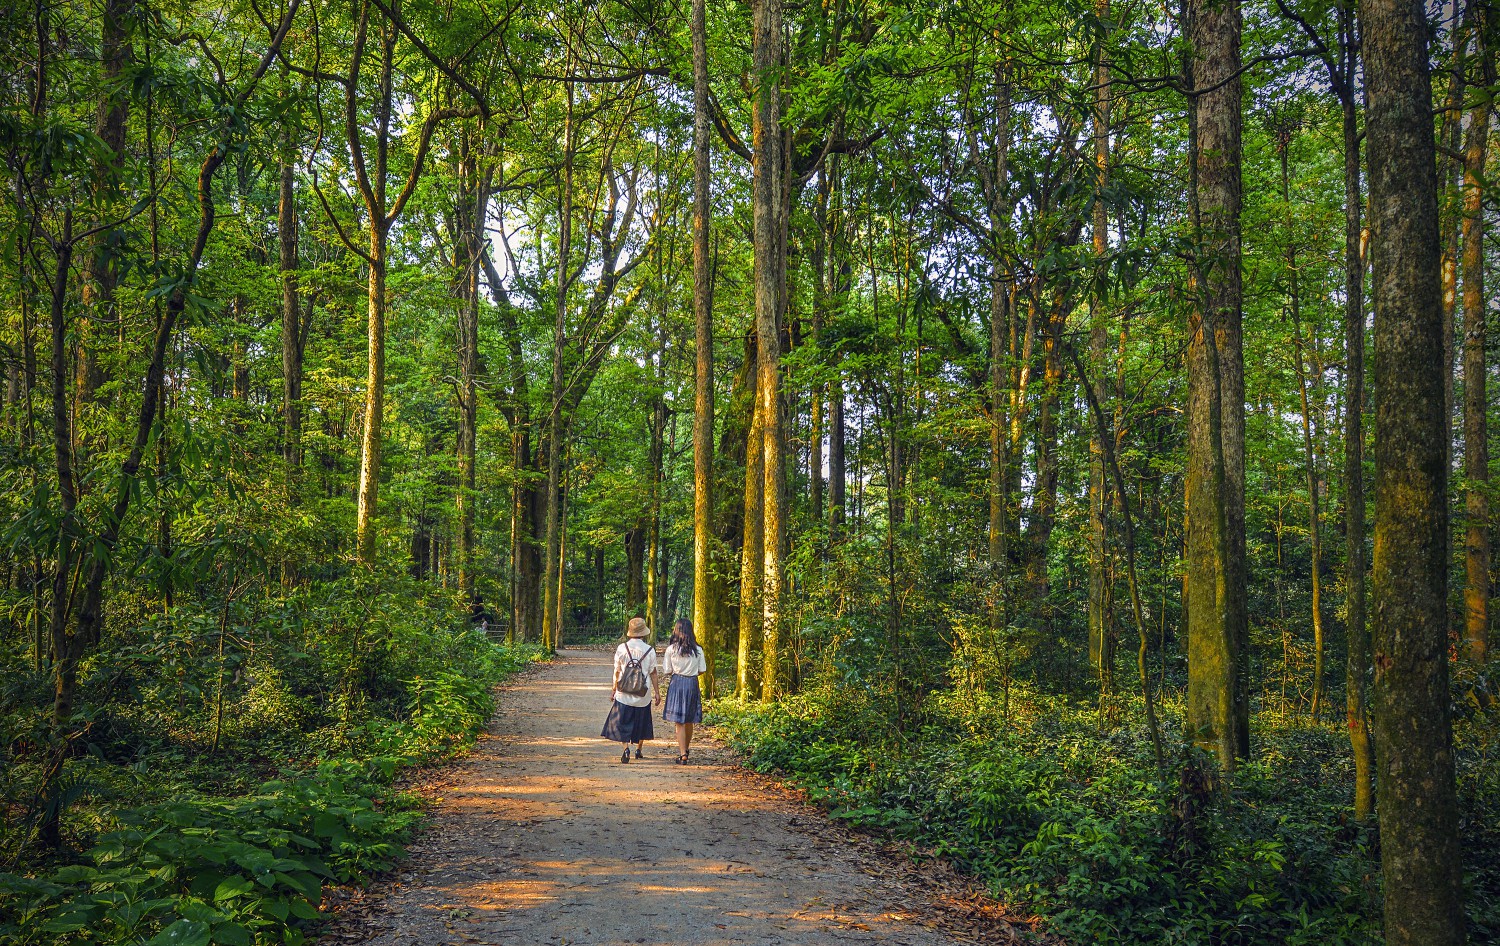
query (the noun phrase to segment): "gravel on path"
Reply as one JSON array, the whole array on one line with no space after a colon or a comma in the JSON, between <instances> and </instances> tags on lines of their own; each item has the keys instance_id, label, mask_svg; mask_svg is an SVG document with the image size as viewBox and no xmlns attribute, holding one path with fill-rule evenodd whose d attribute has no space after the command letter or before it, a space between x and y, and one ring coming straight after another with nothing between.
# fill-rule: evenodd
<instances>
[{"instance_id":1,"label":"gravel on path","mask_svg":"<svg viewBox=\"0 0 1500 946\"><path fill-rule=\"evenodd\" d=\"M564 649L553 662L506 688L496 717L473 753L451 770L431 820L411 847L411 856L396 873L345 901L319 939L323 944L370 943L377 946L627 944L761 944L882 943L926 946L981 940L941 929L909 874L767 780L748 776L709 738L696 741L690 765L676 765L671 725L656 718L657 737L641 759L619 764L619 747L598 737L609 704L610 651ZM983 942L1018 942L1017 929L992 921Z\"/></svg>"}]
</instances>

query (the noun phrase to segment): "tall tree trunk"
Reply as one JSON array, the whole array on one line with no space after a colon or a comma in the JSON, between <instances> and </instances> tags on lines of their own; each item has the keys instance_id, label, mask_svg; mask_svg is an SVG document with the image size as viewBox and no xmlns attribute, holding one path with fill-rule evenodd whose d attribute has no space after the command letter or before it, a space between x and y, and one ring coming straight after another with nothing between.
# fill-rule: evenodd
<instances>
[{"instance_id":1,"label":"tall tree trunk","mask_svg":"<svg viewBox=\"0 0 1500 946\"><path fill-rule=\"evenodd\" d=\"M1281 191L1286 235L1285 261L1288 283L1288 304L1292 325L1306 467L1305 476L1308 494L1311 588L1311 615L1314 663L1312 686L1311 716L1316 720L1320 717L1323 705L1325 672L1325 634L1322 598L1322 563L1320 489L1315 442L1315 431L1309 387L1320 388L1318 377L1308 378L1319 363L1316 353L1316 336L1310 332L1308 339L1303 340L1301 324L1300 274L1294 237L1289 180L1289 149L1291 138L1291 128L1277 129Z\"/></svg>"},{"instance_id":2,"label":"tall tree trunk","mask_svg":"<svg viewBox=\"0 0 1500 946\"><path fill-rule=\"evenodd\" d=\"M784 515L784 440L780 377L780 315L785 282L784 227L785 191L779 72L782 65L782 0L754 0L752 7L752 52L755 92L753 116L753 223L755 306L759 358L757 394L761 407L764 486L762 498L764 512L763 569L761 588L762 630L762 699L772 699L780 692L783 656L780 652L782 559L786 525Z\"/></svg>"},{"instance_id":3,"label":"tall tree trunk","mask_svg":"<svg viewBox=\"0 0 1500 946\"><path fill-rule=\"evenodd\" d=\"M368 251L349 247L363 256L368 267L368 369L364 427L361 444L356 531L357 559L362 566L373 566L376 556L376 523L382 448L387 300L386 285L389 232L405 208L422 173L437 123L456 114L450 109L433 109L422 122L406 178L394 200L388 200L396 50L400 33L395 24L383 19L380 26L378 84L373 100L373 122L363 116L359 72L366 58L371 4L363 1L357 10L344 103L345 136L355 180L368 217ZM367 162L366 127L373 125L368 134L374 149L373 161ZM399 19L400 0L392 0L390 12Z\"/></svg>"},{"instance_id":4,"label":"tall tree trunk","mask_svg":"<svg viewBox=\"0 0 1500 946\"><path fill-rule=\"evenodd\" d=\"M1107 607L1107 562L1108 550L1106 524L1107 486L1104 456L1103 432L1095 425L1091 428L1089 480L1089 548L1088 603L1089 657L1103 694L1113 691L1113 644ZM1111 104L1110 67L1105 45L1106 36L1099 36L1094 74L1093 130L1095 187L1091 226L1092 248L1096 267L1104 267L1108 249L1108 213L1105 201L1109 169ZM1108 312L1101 288L1094 291L1090 298L1090 340L1089 347L1093 400L1101 408L1106 402L1105 370L1108 353ZM1095 0L1095 13L1101 24L1109 21L1109 0ZM1096 276L1095 286L1103 287L1102 273Z\"/></svg>"},{"instance_id":5,"label":"tall tree trunk","mask_svg":"<svg viewBox=\"0 0 1500 946\"><path fill-rule=\"evenodd\" d=\"M830 544L838 543L846 520L847 474L846 417L842 368L837 362L832 368L827 394L829 415L828 422L828 519ZM831 210L834 217L829 240L830 270L837 273L834 285L834 305L841 311L850 286L850 268L847 261L840 258L843 247L839 235L842 231L839 219L839 207L836 202ZM832 259L839 259L838 267L832 266Z\"/></svg>"},{"instance_id":6,"label":"tall tree trunk","mask_svg":"<svg viewBox=\"0 0 1500 946\"><path fill-rule=\"evenodd\" d=\"M109 214L110 198L124 162L129 95L121 85L121 75L134 58L129 26L135 0L106 0L101 18L100 99L97 110L95 132L104 148L94 170L93 192L102 214ZM120 322L115 300L119 271L110 249L112 232L106 228L90 240L86 276L82 288L83 315L77 320L78 353L75 368L75 438L85 437L84 410L94 402L99 388L108 378L99 363L99 351L107 339L107 325Z\"/></svg>"},{"instance_id":7,"label":"tall tree trunk","mask_svg":"<svg viewBox=\"0 0 1500 946\"><path fill-rule=\"evenodd\" d=\"M1375 341L1376 425L1374 555L1372 574L1374 677L1372 694L1384 900L1384 935L1388 946L1459 946L1466 940L1448 675L1448 426L1443 397L1443 302L1441 297L1437 191L1424 8L1412 0L1368 0L1359 7L1366 93Z\"/></svg>"},{"instance_id":8,"label":"tall tree trunk","mask_svg":"<svg viewBox=\"0 0 1500 946\"><path fill-rule=\"evenodd\" d=\"M1007 537L1007 432L1005 428L1005 386L1008 373L1005 369L1005 334L1009 297L1002 276L997 246L991 276L989 376L990 382L990 437L988 555L989 574L987 584L989 589L988 612L990 630L996 641L1005 623L1006 598L1004 586L1008 570L1006 543Z\"/></svg>"},{"instance_id":9,"label":"tall tree trunk","mask_svg":"<svg viewBox=\"0 0 1500 946\"><path fill-rule=\"evenodd\" d=\"M1065 290L1058 288L1059 298L1053 302L1044 328L1043 393L1038 415L1035 462L1036 484L1027 532L1027 578L1031 594L1044 613L1048 611L1050 538L1055 525L1059 476L1057 457L1059 446L1057 416L1062 384L1062 334L1066 316L1061 296Z\"/></svg>"},{"instance_id":10,"label":"tall tree trunk","mask_svg":"<svg viewBox=\"0 0 1500 946\"><path fill-rule=\"evenodd\" d=\"M1189 614L1187 724L1194 742L1217 757L1221 770L1228 772L1249 752L1248 680L1245 667L1247 628L1244 514L1244 410L1241 323L1242 283L1240 265L1241 148L1240 7L1238 0L1188 0L1191 86L1198 91L1191 96L1191 192L1195 229L1195 310L1188 352L1189 374L1188 483L1187 493Z\"/></svg>"},{"instance_id":11,"label":"tall tree trunk","mask_svg":"<svg viewBox=\"0 0 1500 946\"><path fill-rule=\"evenodd\" d=\"M298 225L295 202L295 173L293 164L287 159L280 166L278 218L279 266L282 281L281 334L283 389L284 456L288 466L288 493L295 499L297 492L298 468L301 463L301 391L304 342L302 331L299 285Z\"/></svg>"},{"instance_id":12,"label":"tall tree trunk","mask_svg":"<svg viewBox=\"0 0 1500 946\"><path fill-rule=\"evenodd\" d=\"M1479 666L1486 660L1489 628L1488 603L1490 594L1489 485L1487 429L1486 336L1487 302L1484 287L1484 244L1485 228L1483 198L1491 108L1489 95L1480 95L1471 109L1465 147L1462 238L1464 345L1463 349L1465 474L1468 482L1465 499L1466 563L1464 651L1469 659ZM1476 41L1483 68L1484 86L1495 84L1494 56L1489 40L1488 9L1480 11L1481 22Z\"/></svg>"},{"instance_id":13,"label":"tall tree trunk","mask_svg":"<svg viewBox=\"0 0 1500 946\"><path fill-rule=\"evenodd\" d=\"M711 222L709 86L706 41L706 0L693 0L691 18L694 101L694 138L693 299L695 330L695 376L693 433L694 480L693 623L708 662L708 696L716 695L716 661L723 643L722 632L714 618L712 557L714 528L713 503L713 443L714 421L713 338L709 244Z\"/></svg>"},{"instance_id":14,"label":"tall tree trunk","mask_svg":"<svg viewBox=\"0 0 1500 946\"><path fill-rule=\"evenodd\" d=\"M1451 430L1454 414L1455 319L1459 294L1458 271L1464 166L1461 154L1463 105L1467 87L1468 47L1475 31L1474 26L1479 4L1470 0L1462 0L1463 6L1451 33L1452 49L1448 67L1449 79L1443 116L1438 133L1445 152L1439 161L1441 288L1443 322L1444 414L1449 430L1446 452L1451 466L1453 440Z\"/></svg>"},{"instance_id":15,"label":"tall tree trunk","mask_svg":"<svg viewBox=\"0 0 1500 946\"><path fill-rule=\"evenodd\" d=\"M763 647L763 588L766 535L765 522L765 499L764 400L758 389L762 374L757 364L755 393L751 425L747 435L743 527L744 534L741 551L740 607L737 674L737 694L743 701L753 697L751 659Z\"/></svg>"},{"instance_id":16,"label":"tall tree trunk","mask_svg":"<svg viewBox=\"0 0 1500 946\"><path fill-rule=\"evenodd\" d=\"M574 89L571 82L566 82L566 108L563 133L563 164L561 180L558 250L552 368L546 441L547 461L542 637L543 648L555 649L558 629L556 617L560 607L562 573L560 559L562 546L560 504L562 480L562 413L565 390L564 359L567 329L566 321L569 260L571 254L574 156Z\"/></svg>"},{"instance_id":17,"label":"tall tree trunk","mask_svg":"<svg viewBox=\"0 0 1500 946\"><path fill-rule=\"evenodd\" d=\"M647 542L647 530L644 521L638 521L636 525L626 533L624 540L626 551L626 583L625 604L627 617L639 616L645 599L644 588L644 577Z\"/></svg>"},{"instance_id":18,"label":"tall tree trunk","mask_svg":"<svg viewBox=\"0 0 1500 946\"><path fill-rule=\"evenodd\" d=\"M472 144L465 134L459 170L458 205L455 209L456 237L454 242L455 290L459 301L458 324L459 412L457 438L459 477L457 493L458 526L457 531L458 587L466 601L473 595L475 587L475 526L478 415L479 331L479 273L489 196L490 174L479 167L479 158L470 151Z\"/></svg>"},{"instance_id":19,"label":"tall tree trunk","mask_svg":"<svg viewBox=\"0 0 1500 946\"><path fill-rule=\"evenodd\" d=\"M360 450L356 546L358 560L365 565L374 565L376 553L375 521L381 463L385 368L386 277L388 228L382 219L372 219L369 237L367 341L368 365L364 424Z\"/></svg>"},{"instance_id":20,"label":"tall tree trunk","mask_svg":"<svg viewBox=\"0 0 1500 946\"><path fill-rule=\"evenodd\" d=\"M653 400L650 431L649 463L651 480L647 524L647 544L645 602L646 618L654 630L663 630L658 627L662 602L662 581L661 494L665 456L666 406L661 393L664 388L665 332L658 332L658 378L657 393Z\"/></svg>"},{"instance_id":21,"label":"tall tree trunk","mask_svg":"<svg viewBox=\"0 0 1500 946\"><path fill-rule=\"evenodd\" d=\"M376 518L381 464L385 367L386 278L389 228L392 222L387 215L387 177L393 92L395 29L387 29L381 39L380 79L375 101L375 156L373 174L365 175L361 187L369 220L368 249L367 360L368 364L364 425L361 442L356 529L357 561L366 566L374 565L376 554ZM354 164L363 165L357 81L351 81L346 89L345 112L346 134L355 153ZM356 28L353 73L362 59L368 29L369 7L362 5Z\"/></svg>"},{"instance_id":22,"label":"tall tree trunk","mask_svg":"<svg viewBox=\"0 0 1500 946\"><path fill-rule=\"evenodd\" d=\"M815 204L812 246L813 298L811 321L811 341L818 360L823 360L822 342L829 297L828 258L828 206L831 194L830 167L824 167L819 174ZM809 489L812 520L820 524L824 518L825 485L823 476L825 421L826 383L816 379L810 387L809 426Z\"/></svg>"},{"instance_id":23,"label":"tall tree trunk","mask_svg":"<svg viewBox=\"0 0 1500 946\"><path fill-rule=\"evenodd\" d=\"M1344 427L1345 533L1346 548L1344 581L1347 637L1346 682L1346 718L1355 770L1354 815L1362 821L1374 813L1373 785L1374 751L1370 736L1366 690L1371 671L1366 588L1366 510L1364 484L1364 374L1365 330L1364 257L1362 249L1362 193L1358 104L1352 79L1358 66L1353 6L1343 5L1338 11L1339 62L1330 64L1330 73L1341 107L1345 188L1345 353L1346 363Z\"/></svg>"}]
</instances>

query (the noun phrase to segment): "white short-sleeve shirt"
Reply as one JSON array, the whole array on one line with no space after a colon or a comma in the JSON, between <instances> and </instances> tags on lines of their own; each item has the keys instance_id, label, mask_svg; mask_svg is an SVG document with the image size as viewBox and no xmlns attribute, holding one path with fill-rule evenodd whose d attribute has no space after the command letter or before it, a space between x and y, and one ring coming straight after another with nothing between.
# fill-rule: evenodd
<instances>
[{"instance_id":1,"label":"white short-sleeve shirt","mask_svg":"<svg viewBox=\"0 0 1500 946\"><path fill-rule=\"evenodd\" d=\"M633 696L619 691L615 692L615 700L623 705L635 707L646 707L652 704L655 694L655 687L651 674L659 668L655 647L642 639L632 639L620 644L615 653L613 684L618 682L630 659L639 659L642 671L646 676L648 688L643 696Z\"/></svg>"},{"instance_id":2,"label":"white short-sleeve shirt","mask_svg":"<svg viewBox=\"0 0 1500 946\"><path fill-rule=\"evenodd\" d=\"M701 647L691 654L686 656L681 655L675 646L669 644L665 649L661 667L668 674L687 676L695 676L707 672L706 655Z\"/></svg>"}]
</instances>

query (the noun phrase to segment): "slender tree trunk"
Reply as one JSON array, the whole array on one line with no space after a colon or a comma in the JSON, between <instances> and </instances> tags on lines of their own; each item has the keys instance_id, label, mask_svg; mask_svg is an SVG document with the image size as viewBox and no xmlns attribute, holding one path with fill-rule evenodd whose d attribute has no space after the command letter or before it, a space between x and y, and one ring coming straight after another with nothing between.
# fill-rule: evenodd
<instances>
[{"instance_id":1,"label":"slender tree trunk","mask_svg":"<svg viewBox=\"0 0 1500 946\"><path fill-rule=\"evenodd\" d=\"M1459 946L1466 940L1448 675L1448 426L1443 397L1443 301L1441 297L1437 189L1424 9L1413 0L1368 0L1358 8L1365 73L1375 322L1376 450L1373 591L1373 710L1384 901L1384 934L1388 946Z\"/></svg>"},{"instance_id":2,"label":"slender tree trunk","mask_svg":"<svg viewBox=\"0 0 1500 946\"><path fill-rule=\"evenodd\" d=\"M846 520L847 473L846 422L842 368L836 362L832 368L827 394L829 415L828 452L828 518L830 544L838 543ZM850 272L847 260L841 258L843 250L841 235L839 196L842 192L836 192L836 198L830 210L831 219L828 246L830 258L830 271L837 274L833 286L834 304L840 312L849 290ZM838 260L838 266L833 265L833 260Z\"/></svg>"},{"instance_id":3,"label":"slender tree trunk","mask_svg":"<svg viewBox=\"0 0 1500 946\"><path fill-rule=\"evenodd\" d=\"M713 334L711 302L712 278L709 250L711 220L709 87L706 40L706 0L692 0L691 27L694 94L694 142L693 299L695 330L695 390L693 430L694 478L693 623L708 662L708 696L717 695L716 670L719 652L723 644L722 631L714 619L712 558L714 529L713 502L714 425Z\"/></svg>"},{"instance_id":4,"label":"slender tree trunk","mask_svg":"<svg viewBox=\"0 0 1500 946\"><path fill-rule=\"evenodd\" d=\"M657 630L662 593L661 495L665 451L666 405L659 392L653 400L650 434L649 463L651 480L647 526L647 544L645 598L646 616L653 629ZM658 332L658 392L664 389L665 333Z\"/></svg>"},{"instance_id":5,"label":"slender tree trunk","mask_svg":"<svg viewBox=\"0 0 1500 946\"><path fill-rule=\"evenodd\" d=\"M123 167L130 96L120 85L121 75L134 58L128 20L133 16L134 0L106 0L100 22L101 36L100 87L102 91L97 110L95 132L104 147L94 173L93 191L102 213L108 214L110 194L116 189L116 178ZM77 321L75 331L78 342L75 385L75 438L85 438L85 409L94 403L99 388L108 379L99 361L99 351L108 340L107 325L120 323L115 301L119 270L110 250L111 232L105 229L91 238L87 262L87 274L82 287L83 314Z\"/></svg>"},{"instance_id":6,"label":"slender tree trunk","mask_svg":"<svg viewBox=\"0 0 1500 946\"><path fill-rule=\"evenodd\" d=\"M1194 742L1217 757L1222 771L1229 772L1249 751L1248 681L1245 666L1247 627L1244 515L1244 411L1241 324L1242 287L1240 265L1241 146L1240 7L1238 0L1192 0L1187 4L1192 88L1206 90L1192 95L1189 108L1193 135L1191 188L1196 236L1195 285L1197 304L1189 347L1188 489L1187 493L1189 614L1187 724Z\"/></svg>"},{"instance_id":7,"label":"slender tree trunk","mask_svg":"<svg viewBox=\"0 0 1500 946\"><path fill-rule=\"evenodd\" d=\"M1005 582L1008 571L1006 544L1007 532L1007 432L1005 428L1005 384L1008 373L1005 369L1006 350L1004 337L1009 298L1000 269L1000 264L997 258L992 264L991 282L989 375L990 383L990 412L989 520L988 533L989 594L988 609L990 630L996 642L1005 624Z\"/></svg>"},{"instance_id":8,"label":"slender tree trunk","mask_svg":"<svg viewBox=\"0 0 1500 946\"><path fill-rule=\"evenodd\" d=\"M1355 15L1351 6L1340 7L1339 18L1341 64L1340 91L1345 177L1345 325L1346 371L1344 433L1345 463L1345 530L1346 552L1344 583L1347 620L1346 717L1355 769L1354 817L1368 819L1374 808L1374 751L1370 736L1366 686L1371 673L1366 586L1366 516L1364 484L1364 364L1365 346L1364 261L1362 249L1362 192L1358 106L1351 80L1356 68Z\"/></svg>"},{"instance_id":9,"label":"slender tree trunk","mask_svg":"<svg viewBox=\"0 0 1500 946\"><path fill-rule=\"evenodd\" d=\"M479 330L479 276L484 229L487 216L490 183L489 174L480 168L476 157L471 153L463 155L459 169L459 204L455 209L457 232L454 248L455 288L459 303L458 321L459 417L457 440L459 479L457 494L458 527L457 531L458 587L466 601L473 595L475 587L475 525L478 416ZM466 136L462 148L467 152L471 146Z\"/></svg>"},{"instance_id":10,"label":"slender tree trunk","mask_svg":"<svg viewBox=\"0 0 1500 946\"><path fill-rule=\"evenodd\" d=\"M1035 461L1036 484L1027 531L1027 576L1031 594L1044 613L1048 612L1050 538L1055 525L1059 476L1057 457L1059 446L1057 416L1062 384L1062 335L1066 314L1059 299L1048 314L1044 331L1043 394L1038 413Z\"/></svg>"},{"instance_id":11,"label":"slender tree trunk","mask_svg":"<svg viewBox=\"0 0 1500 946\"><path fill-rule=\"evenodd\" d=\"M644 588L645 584L644 577L647 544L646 540L647 530L644 521L638 521L636 525L627 532L624 539L626 550L626 584L625 603L627 617L639 616L645 599Z\"/></svg>"},{"instance_id":12,"label":"slender tree trunk","mask_svg":"<svg viewBox=\"0 0 1500 946\"><path fill-rule=\"evenodd\" d=\"M1105 473L1103 433L1096 424L1090 437L1088 618L1090 662L1096 673L1101 693L1113 691L1113 651L1107 607L1107 561L1108 553L1106 513L1108 487ZM1111 105L1110 67L1103 36L1099 39L1094 75L1093 131L1095 188L1091 227L1095 266L1102 267L1108 254L1108 213L1105 201L1109 169ZM1108 312L1102 292L1097 290L1090 297L1090 355L1093 400L1101 407L1106 401L1105 372L1108 353ZM1109 0L1095 0L1095 13L1101 22L1109 21ZM1095 284L1102 286L1102 277Z\"/></svg>"},{"instance_id":13,"label":"slender tree trunk","mask_svg":"<svg viewBox=\"0 0 1500 946\"><path fill-rule=\"evenodd\" d=\"M382 220L373 220L370 228L369 243L370 260L368 279L368 370L365 397L365 420L361 443L357 516L357 557L362 564L373 565L376 553L375 521L381 463L385 368L386 275L387 227Z\"/></svg>"},{"instance_id":14,"label":"slender tree trunk","mask_svg":"<svg viewBox=\"0 0 1500 946\"><path fill-rule=\"evenodd\" d=\"M1300 274L1294 237L1289 180L1289 161L1290 129L1278 131L1281 195L1284 206L1286 235L1285 263L1288 281L1288 303L1292 326L1306 466L1305 476L1308 493L1311 587L1311 615L1314 663L1312 686L1311 715L1315 720L1320 717L1323 705L1325 672L1325 634L1322 598L1322 561L1320 491L1315 444L1315 432L1309 386L1318 387L1317 377L1309 379L1309 365L1317 366L1315 335L1303 340L1301 324Z\"/></svg>"},{"instance_id":15,"label":"slender tree trunk","mask_svg":"<svg viewBox=\"0 0 1500 946\"><path fill-rule=\"evenodd\" d=\"M780 317L785 276L783 225L785 190L778 72L782 65L782 0L754 0L752 7L752 53L755 90L753 117L753 222L755 305L759 357L757 394L761 407L764 486L762 497L764 514L763 569L761 588L762 628L762 699L771 700L781 691L781 666L780 639L783 550L786 526L783 507L784 441L780 377Z\"/></svg>"},{"instance_id":16,"label":"slender tree trunk","mask_svg":"<svg viewBox=\"0 0 1500 946\"><path fill-rule=\"evenodd\" d=\"M751 425L748 433L745 464L744 531L741 554L740 606L737 675L737 695L746 701L753 696L752 657L762 648L763 624L763 567L766 535L765 522L765 499L764 400L758 391L759 381L763 376L757 365L754 402Z\"/></svg>"},{"instance_id":17,"label":"slender tree trunk","mask_svg":"<svg viewBox=\"0 0 1500 946\"><path fill-rule=\"evenodd\" d=\"M1485 225L1483 199L1491 109L1489 96L1482 94L1471 108L1465 148L1462 235L1464 345L1463 349L1465 473L1468 483L1465 499L1465 562L1466 566L1464 652L1478 666L1486 660L1489 629L1490 563L1489 462L1487 436L1486 330L1487 306L1484 284L1484 249ZM1487 29L1480 29L1477 34L1478 52L1483 63L1484 85L1493 86L1495 69ZM1486 28L1489 13L1487 9L1479 14Z\"/></svg>"},{"instance_id":18,"label":"slender tree trunk","mask_svg":"<svg viewBox=\"0 0 1500 946\"><path fill-rule=\"evenodd\" d=\"M828 206L831 194L830 168L824 167L819 175L817 194L815 203L812 247L813 299L811 322L812 345L819 361L823 360L822 341L825 327L824 322L830 294L828 272ZM809 493L813 521L821 523L824 518L825 483L823 478L826 385L819 380L810 385L809 432Z\"/></svg>"},{"instance_id":19,"label":"slender tree trunk","mask_svg":"<svg viewBox=\"0 0 1500 946\"><path fill-rule=\"evenodd\" d=\"M1462 0L1463 6L1451 34L1452 44L1451 58L1448 64L1449 79L1443 116L1438 132L1445 152L1439 159L1441 290L1443 320L1444 414L1449 430L1447 453L1451 469L1453 441L1451 427L1454 415L1454 384L1456 311L1459 299L1458 271L1464 168L1464 161L1461 156L1463 107L1467 86L1468 47L1475 31L1474 26L1479 4L1470 0Z\"/></svg>"},{"instance_id":20,"label":"slender tree trunk","mask_svg":"<svg viewBox=\"0 0 1500 946\"><path fill-rule=\"evenodd\" d=\"M542 629L542 646L550 650L555 648L559 629L555 619L560 607L562 571L560 559L562 547L560 504L562 480L562 413L565 385L563 352L567 341L566 311L572 222L574 145L573 109L574 105L574 90L571 82L566 82L567 103L563 136L564 148L561 186L552 369L546 445L547 456L545 548Z\"/></svg>"},{"instance_id":21,"label":"slender tree trunk","mask_svg":"<svg viewBox=\"0 0 1500 946\"><path fill-rule=\"evenodd\" d=\"M302 336L299 280L298 225L295 202L295 175L293 163L285 160L280 169L278 216L279 264L282 280L281 335L283 386L284 456L288 465L288 491L295 501L297 493L298 468L301 463L301 390L304 341Z\"/></svg>"},{"instance_id":22,"label":"slender tree trunk","mask_svg":"<svg viewBox=\"0 0 1500 946\"><path fill-rule=\"evenodd\" d=\"M374 172L362 188L369 220L368 279L368 366L364 426L361 443L357 512L356 552L359 563L368 567L376 563L376 520L382 448L387 298L386 291L388 237L391 221L387 215L387 175L392 111L395 33L392 28L382 37L379 87L375 101L375 151ZM360 132L356 83L351 82L346 93L346 128L351 146L361 149L355 160L363 160L362 145L358 145ZM369 14L368 6L362 7L356 30L356 62L362 59Z\"/></svg>"}]
</instances>

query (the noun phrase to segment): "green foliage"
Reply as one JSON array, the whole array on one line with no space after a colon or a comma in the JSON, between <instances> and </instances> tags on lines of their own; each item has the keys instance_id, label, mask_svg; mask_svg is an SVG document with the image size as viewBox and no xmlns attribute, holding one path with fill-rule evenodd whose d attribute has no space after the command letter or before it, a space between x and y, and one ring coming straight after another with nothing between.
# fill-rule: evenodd
<instances>
[{"instance_id":1,"label":"green foliage","mask_svg":"<svg viewBox=\"0 0 1500 946\"><path fill-rule=\"evenodd\" d=\"M1369 944L1378 941L1378 895L1370 880L1377 867L1370 834L1344 817L1342 748L1332 731L1291 728L1259 734L1269 749L1257 762L1245 765L1222 791L1208 789L1197 761L1180 745L1171 777L1158 778L1144 732L1132 727L1101 734L1096 714L1027 689L1012 694L1009 715L985 697L935 691L922 708L919 725L893 737L880 706L856 691L830 685L772 706L716 705L715 713L735 745L758 771L785 773L842 820L913 843L921 856L944 856L989 882L997 896L1028 905L1070 942L1127 942L1161 944Z\"/></svg>"},{"instance_id":2,"label":"green foliage","mask_svg":"<svg viewBox=\"0 0 1500 946\"><path fill-rule=\"evenodd\" d=\"M296 621L322 645L293 650L274 640L239 654L244 683L233 695L223 746L237 751L225 758L209 749L215 667L196 668L191 656L204 630L184 612L124 658L119 680L139 681L139 702L116 708L99 721L108 741L92 744L93 755L70 764L73 780L91 785L67 801L82 805L72 820L98 829L82 859L26 874L0 874L0 944L201 943L205 944L298 943L318 915L324 884L360 883L402 857L402 843L420 818L419 802L394 784L404 770L449 759L469 746L493 711L493 686L541 653L534 647L497 647L456 612L439 607L396 578L383 587L358 589L352 582L307 589L273 616L278 624ZM358 629L341 620L317 631L322 618L349 614L358 590L385 616ZM236 796L219 795L225 786L245 782L278 752L284 774ZM108 764L128 744L137 759L128 767ZM360 656L358 681L348 677L349 647ZM174 702L164 679L195 698ZM127 793L151 802L118 807Z\"/></svg>"}]
</instances>

